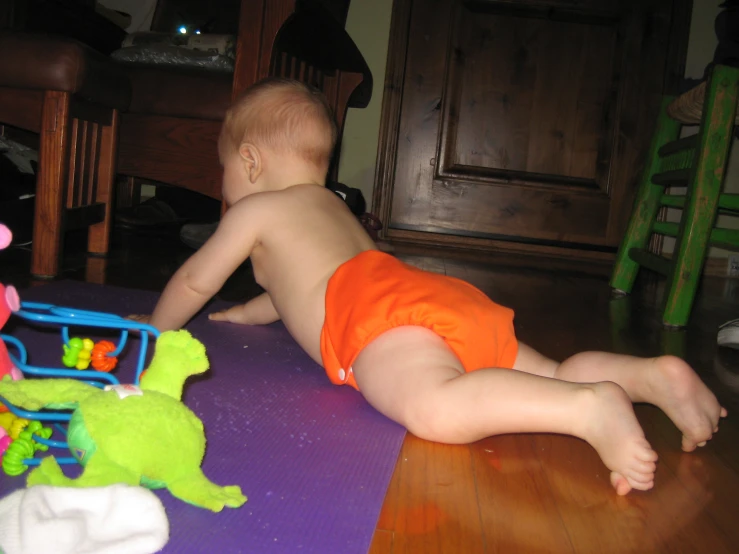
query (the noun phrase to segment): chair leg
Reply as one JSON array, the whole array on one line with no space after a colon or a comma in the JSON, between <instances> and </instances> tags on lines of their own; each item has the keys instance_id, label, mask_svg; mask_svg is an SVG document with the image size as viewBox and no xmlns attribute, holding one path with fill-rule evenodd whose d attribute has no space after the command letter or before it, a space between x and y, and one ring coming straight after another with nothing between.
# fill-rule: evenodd
<instances>
[{"instance_id":1,"label":"chair leg","mask_svg":"<svg viewBox=\"0 0 739 554\"><path fill-rule=\"evenodd\" d=\"M141 203L141 185L135 177L128 176L121 182L114 185L116 194L115 195L115 206L117 209L126 208L137 205Z\"/></svg>"},{"instance_id":2,"label":"chair leg","mask_svg":"<svg viewBox=\"0 0 739 554\"><path fill-rule=\"evenodd\" d=\"M95 201L105 205L105 215L103 221L90 226L88 237L88 252L92 254L105 255L109 250L114 198L114 184L116 173L115 169L119 115L117 109L113 111L110 125L101 126L100 156L95 178L97 183Z\"/></svg>"},{"instance_id":3,"label":"chair leg","mask_svg":"<svg viewBox=\"0 0 739 554\"><path fill-rule=\"evenodd\" d=\"M667 115L666 109L674 97L664 97L657 125L651 144L632 212L624 238L621 243L617 256L610 284L612 288L619 292L630 293L639 269L639 264L631 259L630 254L631 249L644 249L652 234L652 226L660 206L660 200L664 192L664 187L652 183L651 176L659 171L660 165L659 149L665 144L678 138L681 125Z\"/></svg>"},{"instance_id":4,"label":"chair leg","mask_svg":"<svg viewBox=\"0 0 739 554\"><path fill-rule=\"evenodd\" d=\"M676 245L675 268L668 284L668 294L663 319L665 325L679 327L687 323L707 253L709 238L715 222L718 204L732 138L739 83L739 70L722 66L716 66L707 85L698 148L699 153L692 180L688 187L687 197Z\"/></svg>"},{"instance_id":5,"label":"chair leg","mask_svg":"<svg viewBox=\"0 0 739 554\"><path fill-rule=\"evenodd\" d=\"M58 273L62 250L63 199L69 158L69 123L70 93L56 91L46 91L42 111L39 153L39 168L35 201L35 208L31 272L35 277L52 278Z\"/></svg>"}]
</instances>

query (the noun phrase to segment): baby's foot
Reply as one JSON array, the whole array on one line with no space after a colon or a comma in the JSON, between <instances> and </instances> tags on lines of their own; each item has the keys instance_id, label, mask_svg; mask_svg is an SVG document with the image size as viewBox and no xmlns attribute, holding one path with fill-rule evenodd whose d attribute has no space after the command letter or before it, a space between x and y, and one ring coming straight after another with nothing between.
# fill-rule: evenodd
<instances>
[{"instance_id":1,"label":"baby's foot","mask_svg":"<svg viewBox=\"0 0 739 554\"><path fill-rule=\"evenodd\" d=\"M718 429L719 418L726 417L727 412L718 402L714 395L686 362L679 358L671 356L664 356L649 361L645 399L663 410L683 434L682 449L687 452L693 451L698 446L704 446Z\"/></svg>"},{"instance_id":2,"label":"baby's foot","mask_svg":"<svg viewBox=\"0 0 739 554\"><path fill-rule=\"evenodd\" d=\"M618 385L608 382L587 385L590 391L585 404L583 416L585 428L581 436L595 448L604 463L611 471L611 482L619 495L626 495L631 489L646 490L653 488L656 467L657 455L647 441L634 413L631 401L625 391Z\"/></svg>"}]
</instances>

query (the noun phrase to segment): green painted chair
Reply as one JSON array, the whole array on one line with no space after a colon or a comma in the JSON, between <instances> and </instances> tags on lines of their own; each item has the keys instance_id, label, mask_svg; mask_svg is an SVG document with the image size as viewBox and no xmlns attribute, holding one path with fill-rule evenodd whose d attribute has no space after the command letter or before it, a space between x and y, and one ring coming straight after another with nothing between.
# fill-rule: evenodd
<instances>
[{"instance_id":1,"label":"green painted chair","mask_svg":"<svg viewBox=\"0 0 739 554\"><path fill-rule=\"evenodd\" d=\"M671 327L681 327L687 324L709 246L739 249L739 230L715 227L718 213L739 214L739 194L721 193L729 153L733 138L739 87L739 69L717 65L713 69L707 82L677 98L665 97L628 227L618 253L610 285L617 294L630 294L639 269L643 266L667 277L666 303L662 319L664 324ZM653 234L676 237L674 254L669 258L650 252L648 245ZM682 209L679 223L659 221L658 215L662 207ZM682 124L699 124L697 135L679 139ZM667 187L686 187L686 194L670 194Z\"/></svg>"}]
</instances>

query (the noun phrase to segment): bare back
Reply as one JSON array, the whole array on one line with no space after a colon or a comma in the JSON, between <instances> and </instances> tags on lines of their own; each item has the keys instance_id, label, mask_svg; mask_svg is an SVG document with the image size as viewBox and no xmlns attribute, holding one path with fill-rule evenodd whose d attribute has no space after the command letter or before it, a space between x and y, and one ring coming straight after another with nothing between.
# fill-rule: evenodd
<instances>
[{"instance_id":1,"label":"bare back","mask_svg":"<svg viewBox=\"0 0 739 554\"><path fill-rule=\"evenodd\" d=\"M321 364L320 336L325 314L324 304L327 282L340 265L363 251L376 249L375 244L342 200L329 190L317 185L296 185L282 191L263 193L245 198L241 202L259 202L259 214L256 218L256 243L251 255L256 281L268 292L279 315L293 337L314 360Z\"/></svg>"}]
</instances>

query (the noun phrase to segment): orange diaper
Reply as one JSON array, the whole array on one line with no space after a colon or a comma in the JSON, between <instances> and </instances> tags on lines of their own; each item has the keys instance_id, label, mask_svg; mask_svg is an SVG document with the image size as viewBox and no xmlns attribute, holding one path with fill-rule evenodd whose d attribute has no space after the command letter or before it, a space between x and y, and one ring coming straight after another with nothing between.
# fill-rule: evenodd
<instances>
[{"instance_id":1,"label":"orange diaper","mask_svg":"<svg viewBox=\"0 0 739 554\"><path fill-rule=\"evenodd\" d=\"M512 368L517 356L518 346L513 327L513 310L494 303L483 293L471 285L458 279L420 270L380 251L366 251L340 266L329 281L326 296L326 316L321 335L321 351L324 368L333 384L347 384L359 390L350 367L365 346L387 330L400 326L412 325L426 327L439 335L457 355L466 371L492 367Z\"/></svg>"}]
</instances>

